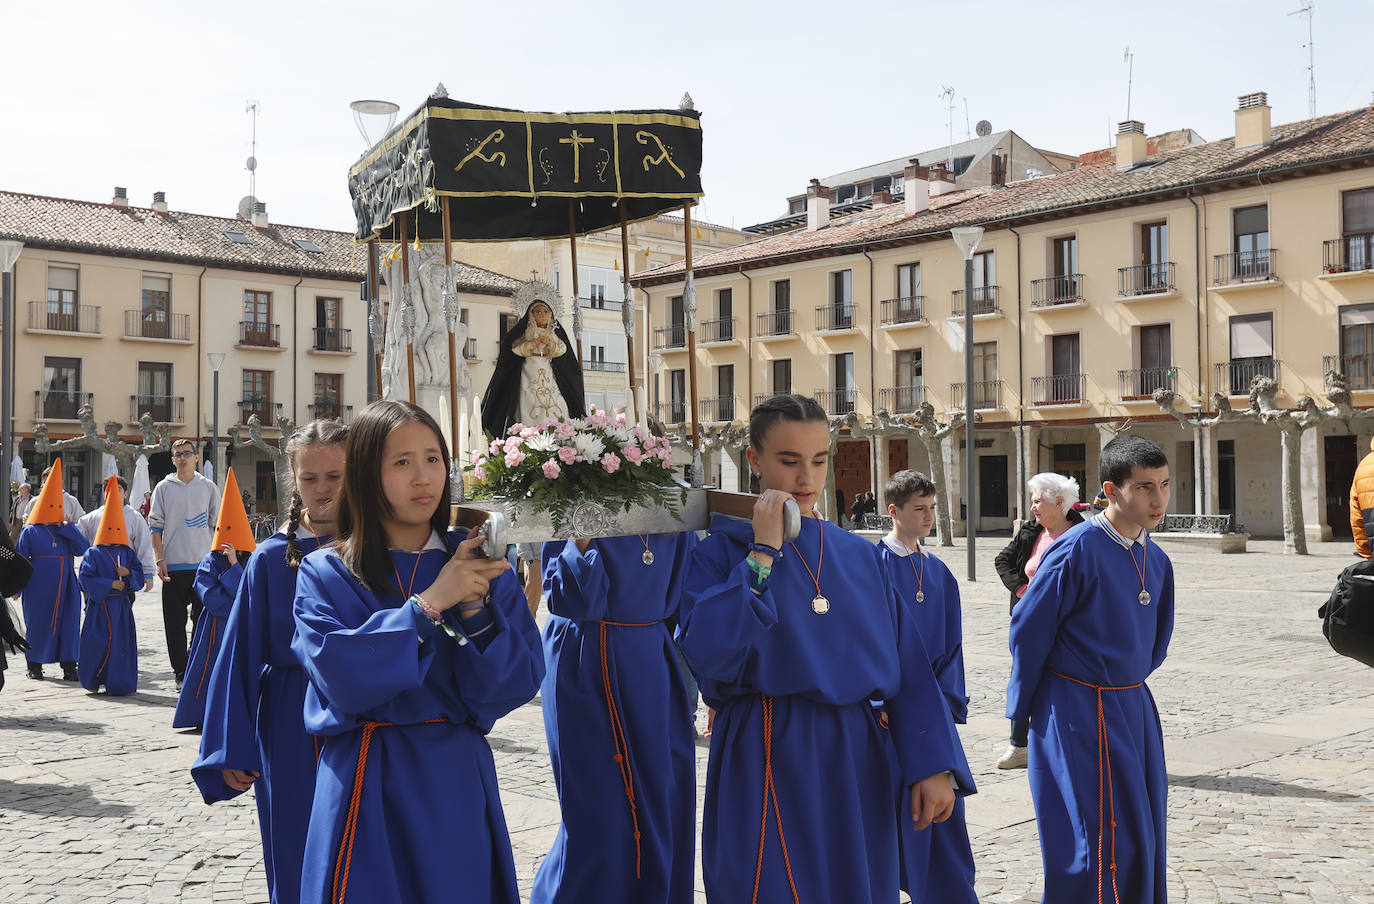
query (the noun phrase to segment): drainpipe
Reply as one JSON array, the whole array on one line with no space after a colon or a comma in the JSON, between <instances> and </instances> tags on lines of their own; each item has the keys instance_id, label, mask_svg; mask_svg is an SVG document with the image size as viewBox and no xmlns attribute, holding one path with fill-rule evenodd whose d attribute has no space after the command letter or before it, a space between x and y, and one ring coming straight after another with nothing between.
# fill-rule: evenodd
<instances>
[{"instance_id":1,"label":"drainpipe","mask_svg":"<svg viewBox=\"0 0 1374 904\"><path fill-rule=\"evenodd\" d=\"M1026 474L1026 430L1024 395L1024 356L1023 307L1021 263L1021 237L1008 220L1005 225L1016 238L1016 276L1018 368L1017 394L1021 404L1018 413L1018 462L1020 474ZM1023 480L1017 490L1017 513L1021 520L1025 520L1024 515L1027 510L1025 503L1025 484Z\"/></svg>"},{"instance_id":2,"label":"drainpipe","mask_svg":"<svg viewBox=\"0 0 1374 904\"><path fill-rule=\"evenodd\" d=\"M870 410L871 414L877 411L876 378L876 348L874 310L876 302L874 296L874 262L866 246L861 246L861 251L868 261L869 283L869 299L870 321L869 325L870 347ZM877 485L878 461L883 441L882 437L874 435L871 439L873 454L873 461L871 469L871 489L876 499L880 494L880 489Z\"/></svg>"},{"instance_id":3,"label":"drainpipe","mask_svg":"<svg viewBox=\"0 0 1374 904\"><path fill-rule=\"evenodd\" d=\"M293 285L292 328L292 414L291 419L293 424L298 423L298 367L300 346L299 342L298 319L298 289L304 278L303 270L298 274L298 281Z\"/></svg>"},{"instance_id":4,"label":"drainpipe","mask_svg":"<svg viewBox=\"0 0 1374 904\"><path fill-rule=\"evenodd\" d=\"M740 263L737 272L746 279L748 285L746 297L747 301L746 332L746 360L750 362L746 370L747 408L752 411L754 394L753 389L752 349L753 297L753 282Z\"/></svg>"},{"instance_id":5,"label":"drainpipe","mask_svg":"<svg viewBox=\"0 0 1374 904\"><path fill-rule=\"evenodd\" d=\"M1203 362L1204 333L1202 271L1205 264L1205 245L1203 241L1201 222L1201 209L1193 195L1194 189L1190 186L1187 197L1195 210L1195 279L1197 344L1198 392L1200 399L1205 400L1206 396L1204 381ZM1197 514L1211 513L1205 511L1210 494L1206 492L1206 477L1204 467L1208 457L1203 454L1202 443L1211 441L1210 430L1194 427L1194 509ZM1206 324L1206 334L1210 336L1210 324ZM1201 403L1198 412L1202 410Z\"/></svg>"},{"instance_id":6,"label":"drainpipe","mask_svg":"<svg viewBox=\"0 0 1374 904\"><path fill-rule=\"evenodd\" d=\"M195 411L195 435L198 439L203 428L202 401L202 388L201 381L202 369L201 362L203 349L202 340L204 318L203 313L203 280L209 264L203 266L202 270L198 277L196 338L195 395L196 400Z\"/></svg>"}]
</instances>

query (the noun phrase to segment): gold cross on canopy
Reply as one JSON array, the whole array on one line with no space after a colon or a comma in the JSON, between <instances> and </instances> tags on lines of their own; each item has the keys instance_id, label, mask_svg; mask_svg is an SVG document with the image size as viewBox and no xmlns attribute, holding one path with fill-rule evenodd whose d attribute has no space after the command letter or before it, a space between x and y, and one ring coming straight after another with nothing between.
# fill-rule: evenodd
<instances>
[{"instance_id":1,"label":"gold cross on canopy","mask_svg":"<svg viewBox=\"0 0 1374 904\"><path fill-rule=\"evenodd\" d=\"M594 138L581 136L577 130L572 130L570 138L559 139L559 143L571 145L573 154L574 170L574 184L580 183L580 149L581 145L594 143Z\"/></svg>"}]
</instances>

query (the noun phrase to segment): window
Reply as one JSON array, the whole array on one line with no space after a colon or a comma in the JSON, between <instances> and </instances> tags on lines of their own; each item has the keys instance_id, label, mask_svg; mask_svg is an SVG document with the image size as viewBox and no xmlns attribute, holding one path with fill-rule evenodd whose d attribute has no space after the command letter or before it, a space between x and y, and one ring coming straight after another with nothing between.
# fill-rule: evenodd
<instances>
[{"instance_id":1,"label":"window","mask_svg":"<svg viewBox=\"0 0 1374 904\"><path fill-rule=\"evenodd\" d=\"M170 338L170 276L143 274L142 279L140 322L140 335L149 338Z\"/></svg>"},{"instance_id":2,"label":"window","mask_svg":"<svg viewBox=\"0 0 1374 904\"><path fill-rule=\"evenodd\" d=\"M1081 401L1082 389L1080 349L1080 337L1078 333L1049 336L1050 377L1048 391L1042 399L1050 404Z\"/></svg>"},{"instance_id":3,"label":"window","mask_svg":"<svg viewBox=\"0 0 1374 904\"><path fill-rule=\"evenodd\" d=\"M1273 314L1269 313L1230 317L1230 342L1229 391L1231 395L1247 394L1254 376L1275 377L1274 358Z\"/></svg>"},{"instance_id":4,"label":"window","mask_svg":"<svg viewBox=\"0 0 1374 904\"><path fill-rule=\"evenodd\" d=\"M242 396L241 407L244 423L255 414L264 425L272 425L275 420L272 410L272 371L244 369L242 373Z\"/></svg>"},{"instance_id":5,"label":"window","mask_svg":"<svg viewBox=\"0 0 1374 904\"><path fill-rule=\"evenodd\" d=\"M709 414L714 415L713 420L724 421L733 421L735 414L734 394L735 390L733 365L721 365L716 368L716 402Z\"/></svg>"},{"instance_id":6,"label":"window","mask_svg":"<svg viewBox=\"0 0 1374 904\"><path fill-rule=\"evenodd\" d=\"M232 242L243 244L251 244L251 240L244 232L229 230L223 232L224 237Z\"/></svg>"},{"instance_id":7,"label":"window","mask_svg":"<svg viewBox=\"0 0 1374 904\"><path fill-rule=\"evenodd\" d=\"M924 401L922 349L907 349L895 352L894 367L896 378L894 410L898 412L908 412L913 410Z\"/></svg>"},{"instance_id":8,"label":"window","mask_svg":"<svg viewBox=\"0 0 1374 904\"><path fill-rule=\"evenodd\" d=\"M830 310L822 325L823 329L848 329L853 327L852 270L847 269L830 273Z\"/></svg>"},{"instance_id":9,"label":"window","mask_svg":"<svg viewBox=\"0 0 1374 904\"><path fill-rule=\"evenodd\" d=\"M1167 222L1144 223L1140 227L1140 263L1148 267L1159 265L1168 262L1168 231Z\"/></svg>"},{"instance_id":10,"label":"window","mask_svg":"<svg viewBox=\"0 0 1374 904\"><path fill-rule=\"evenodd\" d=\"M1139 398L1149 397L1158 388L1172 388L1172 364L1171 327L1167 324L1140 326L1137 335L1139 358L1139 369L1133 385L1126 387L1125 394L1130 397Z\"/></svg>"},{"instance_id":11,"label":"window","mask_svg":"<svg viewBox=\"0 0 1374 904\"><path fill-rule=\"evenodd\" d=\"M902 301L910 302L922 294L921 277L921 268L919 263L910 263L896 266L896 278L897 298Z\"/></svg>"},{"instance_id":12,"label":"window","mask_svg":"<svg viewBox=\"0 0 1374 904\"><path fill-rule=\"evenodd\" d=\"M339 418L341 413L341 395L342 375L335 373L316 373L314 379L314 418Z\"/></svg>"},{"instance_id":13,"label":"window","mask_svg":"<svg viewBox=\"0 0 1374 904\"><path fill-rule=\"evenodd\" d=\"M776 359L770 362L770 382L772 395L781 395L792 394L792 359Z\"/></svg>"},{"instance_id":14,"label":"window","mask_svg":"<svg viewBox=\"0 0 1374 904\"><path fill-rule=\"evenodd\" d=\"M601 345L592 344L588 346L586 358L588 364L597 364L604 365L606 361L606 345ZM602 370L605 368L593 366L588 369L598 370Z\"/></svg>"},{"instance_id":15,"label":"window","mask_svg":"<svg viewBox=\"0 0 1374 904\"><path fill-rule=\"evenodd\" d=\"M1374 387L1374 304L1341 306L1339 310L1340 342L1340 360L1335 369L1345 375L1350 389L1368 389Z\"/></svg>"},{"instance_id":16,"label":"window","mask_svg":"<svg viewBox=\"0 0 1374 904\"><path fill-rule=\"evenodd\" d=\"M307 253L321 255L324 253L322 248L312 240L298 238L291 240L299 249Z\"/></svg>"},{"instance_id":17,"label":"window","mask_svg":"<svg viewBox=\"0 0 1374 904\"><path fill-rule=\"evenodd\" d=\"M681 369L669 371L670 395L670 402L667 423L683 423L686 419L686 371Z\"/></svg>"},{"instance_id":18,"label":"window","mask_svg":"<svg viewBox=\"0 0 1374 904\"><path fill-rule=\"evenodd\" d=\"M707 338L723 341L733 341L733 289L727 288L719 290L716 294L716 307L718 323L718 328L715 335Z\"/></svg>"},{"instance_id":19,"label":"window","mask_svg":"<svg viewBox=\"0 0 1374 904\"><path fill-rule=\"evenodd\" d=\"M1342 192L1342 234L1345 253L1344 270L1362 270L1374 267L1374 188Z\"/></svg>"},{"instance_id":20,"label":"window","mask_svg":"<svg viewBox=\"0 0 1374 904\"><path fill-rule=\"evenodd\" d=\"M315 304L314 348L318 350L345 351L349 350L340 322L342 302L340 298L316 297Z\"/></svg>"},{"instance_id":21,"label":"window","mask_svg":"<svg viewBox=\"0 0 1374 904\"><path fill-rule=\"evenodd\" d=\"M1267 205L1258 205L1233 210L1233 248L1234 254L1231 275L1232 279L1261 279L1269 276L1269 234Z\"/></svg>"},{"instance_id":22,"label":"window","mask_svg":"<svg viewBox=\"0 0 1374 904\"><path fill-rule=\"evenodd\" d=\"M244 290L244 315L241 340L243 344L264 346L276 344L273 338L271 311L271 292Z\"/></svg>"},{"instance_id":23,"label":"window","mask_svg":"<svg viewBox=\"0 0 1374 904\"><path fill-rule=\"evenodd\" d=\"M995 264L995 252L991 250L977 253L973 257L973 271L974 299L979 300L982 293L977 290L996 285Z\"/></svg>"},{"instance_id":24,"label":"window","mask_svg":"<svg viewBox=\"0 0 1374 904\"><path fill-rule=\"evenodd\" d=\"M82 402L81 385L81 358L44 357L42 417L60 419L76 419Z\"/></svg>"},{"instance_id":25,"label":"window","mask_svg":"<svg viewBox=\"0 0 1374 904\"><path fill-rule=\"evenodd\" d=\"M854 385L854 354L850 352L831 355L832 387L837 394L850 392Z\"/></svg>"},{"instance_id":26,"label":"window","mask_svg":"<svg viewBox=\"0 0 1374 904\"><path fill-rule=\"evenodd\" d=\"M46 310L47 318L46 329L55 330L76 331L78 327L78 271L74 268L49 266L47 274L47 299Z\"/></svg>"},{"instance_id":27,"label":"window","mask_svg":"<svg viewBox=\"0 0 1374 904\"><path fill-rule=\"evenodd\" d=\"M778 280L773 283L773 289L772 308L774 312L783 312L791 310L790 293L790 280L789 279Z\"/></svg>"},{"instance_id":28,"label":"window","mask_svg":"<svg viewBox=\"0 0 1374 904\"><path fill-rule=\"evenodd\" d=\"M996 408L998 403L998 376L997 343L993 342L976 342L972 344L974 373L973 399L976 408Z\"/></svg>"},{"instance_id":29,"label":"window","mask_svg":"<svg viewBox=\"0 0 1374 904\"><path fill-rule=\"evenodd\" d=\"M1052 269L1052 275L1061 278L1068 277L1078 273L1078 256L1076 235L1054 239L1052 245L1053 252Z\"/></svg>"},{"instance_id":30,"label":"window","mask_svg":"<svg viewBox=\"0 0 1374 904\"><path fill-rule=\"evenodd\" d=\"M174 420L172 408L172 364L163 362L138 362L137 395L135 402L134 418L140 417L144 413L150 413L155 422L170 422Z\"/></svg>"}]
</instances>

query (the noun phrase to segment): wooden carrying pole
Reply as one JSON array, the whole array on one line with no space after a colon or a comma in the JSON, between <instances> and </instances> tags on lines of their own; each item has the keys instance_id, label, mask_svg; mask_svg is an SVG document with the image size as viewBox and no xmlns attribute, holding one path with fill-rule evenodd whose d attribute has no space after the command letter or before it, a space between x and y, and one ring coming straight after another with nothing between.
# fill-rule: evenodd
<instances>
[{"instance_id":1,"label":"wooden carrying pole","mask_svg":"<svg viewBox=\"0 0 1374 904\"><path fill-rule=\"evenodd\" d=\"M622 304L630 307L633 313L633 299L629 281L630 273L630 254L628 238L628 227L625 202L623 198L619 201L622 253L622 262L624 278L624 296ZM630 395L630 415L626 420L637 423L638 413L633 330L626 330L628 380Z\"/></svg>"},{"instance_id":2,"label":"wooden carrying pole","mask_svg":"<svg viewBox=\"0 0 1374 904\"><path fill-rule=\"evenodd\" d=\"M377 253L377 241L373 239L367 242L367 266L369 299L384 324L385 318L379 296L379 287ZM384 391L382 381L382 366L385 338L385 332L383 328L383 342L373 348L374 358L375 385L378 399L384 398Z\"/></svg>"},{"instance_id":3,"label":"wooden carrying pole","mask_svg":"<svg viewBox=\"0 0 1374 904\"><path fill-rule=\"evenodd\" d=\"M697 395L697 364L696 359L695 312L690 317L690 328L687 333L688 354L691 436L694 455L700 451ZM684 270L688 278L691 278L692 264L692 246L691 201L684 203L684 247L685 251Z\"/></svg>"},{"instance_id":4,"label":"wooden carrying pole","mask_svg":"<svg viewBox=\"0 0 1374 904\"><path fill-rule=\"evenodd\" d=\"M576 319L576 306L580 303L578 298L579 292L576 237L577 234L575 208L576 201L570 197L568 202L569 220L569 232L571 253L572 303L574 310L569 313L576 334L577 357L580 369L583 364L583 345L580 331L575 329Z\"/></svg>"},{"instance_id":5,"label":"wooden carrying pole","mask_svg":"<svg viewBox=\"0 0 1374 904\"><path fill-rule=\"evenodd\" d=\"M410 282L409 259L409 253L407 237L407 213L399 213L397 217L401 250L402 274L402 283L406 288L407 295ZM406 329L403 320L402 329L405 334L409 388L409 400L411 404L416 404L415 370L412 337ZM413 298L407 302L413 306ZM412 309L412 318L414 313Z\"/></svg>"},{"instance_id":6,"label":"wooden carrying pole","mask_svg":"<svg viewBox=\"0 0 1374 904\"><path fill-rule=\"evenodd\" d=\"M460 458L459 415L457 389L456 322L445 325L448 326L449 408L450 418L451 456L456 463ZM452 249L450 211L450 199L445 196L442 200L441 215L444 259L446 270L445 287L447 287L447 269L452 267ZM453 288L456 297L456 280Z\"/></svg>"}]
</instances>

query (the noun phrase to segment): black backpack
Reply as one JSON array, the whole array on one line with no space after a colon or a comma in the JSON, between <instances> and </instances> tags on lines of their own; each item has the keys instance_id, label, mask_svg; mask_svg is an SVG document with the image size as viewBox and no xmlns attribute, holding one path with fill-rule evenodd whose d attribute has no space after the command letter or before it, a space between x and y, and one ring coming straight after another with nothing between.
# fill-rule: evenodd
<instances>
[{"instance_id":1,"label":"black backpack","mask_svg":"<svg viewBox=\"0 0 1374 904\"><path fill-rule=\"evenodd\" d=\"M1323 619L1323 633L1333 650L1339 654L1356 660L1374 668L1374 561L1362 559L1343 570L1328 600L1318 611L1318 616Z\"/></svg>"}]
</instances>

